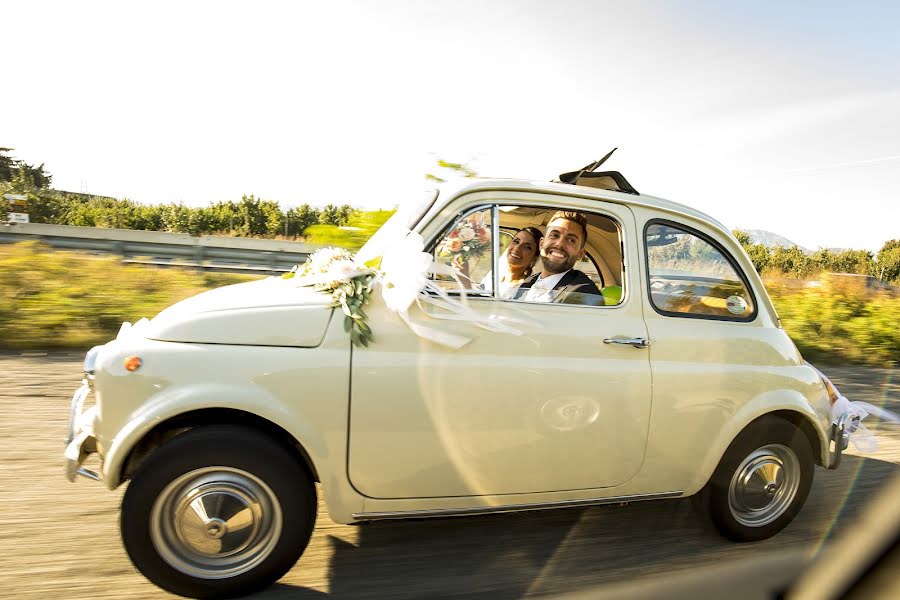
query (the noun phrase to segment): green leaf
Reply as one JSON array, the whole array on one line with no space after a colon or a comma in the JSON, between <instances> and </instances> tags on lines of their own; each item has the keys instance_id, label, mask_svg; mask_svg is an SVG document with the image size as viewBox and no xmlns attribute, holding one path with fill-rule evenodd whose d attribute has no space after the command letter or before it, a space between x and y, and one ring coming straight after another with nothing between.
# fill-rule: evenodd
<instances>
[{"instance_id":1,"label":"green leaf","mask_svg":"<svg viewBox=\"0 0 900 600\"><path fill-rule=\"evenodd\" d=\"M345 316L344 321L344 328L345 332L349 333L352 329L353 321L351 318Z\"/></svg>"}]
</instances>

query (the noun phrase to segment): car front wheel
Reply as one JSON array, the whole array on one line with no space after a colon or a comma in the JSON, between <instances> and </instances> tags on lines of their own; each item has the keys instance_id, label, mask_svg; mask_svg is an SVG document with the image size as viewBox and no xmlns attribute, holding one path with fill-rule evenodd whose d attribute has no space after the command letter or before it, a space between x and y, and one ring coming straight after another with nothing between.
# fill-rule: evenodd
<instances>
[{"instance_id":1,"label":"car front wheel","mask_svg":"<svg viewBox=\"0 0 900 600\"><path fill-rule=\"evenodd\" d=\"M714 525L725 538L740 542L763 540L776 534L791 522L803 505L811 487L814 463L810 445L803 432L789 422L778 418L769 417L758 420L742 432L730 445L704 491L703 503L707 505Z\"/></svg>"},{"instance_id":2,"label":"car front wheel","mask_svg":"<svg viewBox=\"0 0 900 600\"><path fill-rule=\"evenodd\" d=\"M229 597L243 595L270 585L290 569L306 547L315 521L316 501L315 489L304 469L285 449L258 432L241 427L217 426L198 428L179 435L156 450L141 467L129 485L123 498L120 525L126 551L138 570L159 587L183 596L202 598Z\"/></svg>"}]
</instances>

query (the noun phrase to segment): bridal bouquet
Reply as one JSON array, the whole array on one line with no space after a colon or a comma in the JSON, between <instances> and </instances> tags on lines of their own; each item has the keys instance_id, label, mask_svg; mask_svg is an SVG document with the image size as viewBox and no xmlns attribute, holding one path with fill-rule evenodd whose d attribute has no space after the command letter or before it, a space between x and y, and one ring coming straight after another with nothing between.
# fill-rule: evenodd
<instances>
[{"instance_id":1,"label":"bridal bouquet","mask_svg":"<svg viewBox=\"0 0 900 600\"><path fill-rule=\"evenodd\" d=\"M454 265L461 266L468 263L470 259L479 257L486 251L490 249L490 229L483 224L479 222L474 215L457 224L451 232L445 237L438 250L440 255L451 258Z\"/></svg>"}]
</instances>

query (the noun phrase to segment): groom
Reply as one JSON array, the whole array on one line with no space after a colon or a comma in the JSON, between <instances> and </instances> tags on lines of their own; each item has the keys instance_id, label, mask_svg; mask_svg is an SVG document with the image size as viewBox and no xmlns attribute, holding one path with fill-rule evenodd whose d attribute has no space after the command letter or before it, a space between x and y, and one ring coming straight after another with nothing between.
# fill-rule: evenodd
<instances>
[{"instance_id":1,"label":"groom","mask_svg":"<svg viewBox=\"0 0 900 600\"><path fill-rule=\"evenodd\" d=\"M557 211L551 218L540 246L540 253L543 269L540 273L532 275L520 285L514 297L519 300L535 302L571 302L596 305L603 305L601 292L591 280L582 272L571 268L584 256L587 233L587 219L582 213L571 211Z\"/></svg>"}]
</instances>

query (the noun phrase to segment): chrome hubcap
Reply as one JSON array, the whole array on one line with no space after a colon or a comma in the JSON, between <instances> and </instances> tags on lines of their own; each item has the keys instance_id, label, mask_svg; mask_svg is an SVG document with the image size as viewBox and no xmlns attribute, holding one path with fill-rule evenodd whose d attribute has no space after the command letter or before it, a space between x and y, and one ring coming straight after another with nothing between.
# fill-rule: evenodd
<instances>
[{"instance_id":1,"label":"chrome hubcap","mask_svg":"<svg viewBox=\"0 0 900 600\"><path fill-rule=\"evenodd\" d=\"M733 517L743 525L751 527L765 526L782 516L792 504L800 485L800 467L798 458L790 448L779 444L770 444L756 450L746 457L735 471L729 486L729 506Z\"/></svg>"},{"instance_id":2,"label":"chrome hubcap","mask_svg":"<svg viewBox=\"0 0 900 600\"><path fill-rule=\"evenodd\" d=\"M224 467L210 467L189 472L172 482L161 492L153 506L150 526L151 540L162 558L175 569L191 576L206 579L217 579L235 576L253 569L269 556L280 537L282 526L282 512L276 496L262 480L245 471Z\"/></svg>"}]
</instances>

